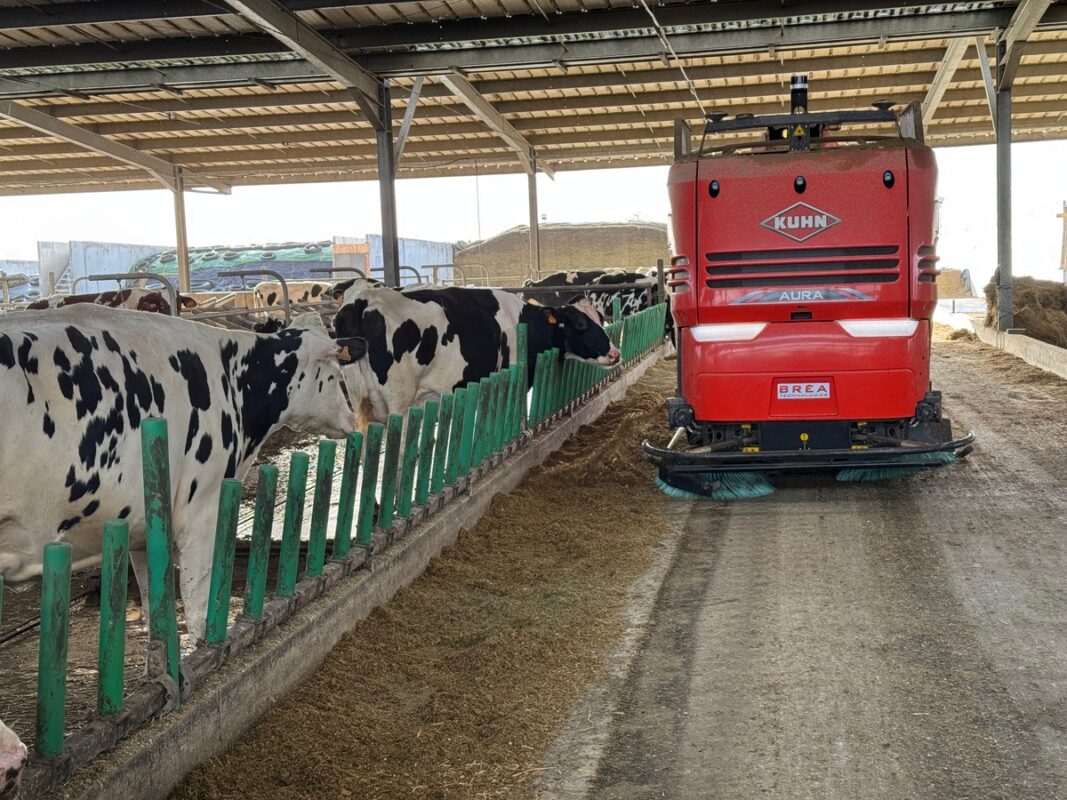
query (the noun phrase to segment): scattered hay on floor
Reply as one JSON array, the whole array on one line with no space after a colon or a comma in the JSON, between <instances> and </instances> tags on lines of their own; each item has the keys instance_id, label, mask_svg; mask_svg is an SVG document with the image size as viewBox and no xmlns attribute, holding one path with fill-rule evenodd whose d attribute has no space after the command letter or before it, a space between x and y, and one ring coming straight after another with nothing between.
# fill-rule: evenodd
<instances>
[{"instance_id":1,"label":"scattered hay on floor","mask_svg":"<svg viewBox=\"0 0 1067 800\"><path fill-rule=\"evenodd\" d=\"M602 657L625 631L623 615L628 587L650 564L651 547L665 535L664 498L654 486L652 467L641 459L641 438L664 434L663 403L674 382L674 364L661 362L595 423L584 428L515 491L494 501L490 514L431 565L424 575L345 637L315 675L286 698L226 754L199 768L174 794L176 799L245 798L522 798L542 756L585 687L602 673Z\"/></svg>"}]
</instances>

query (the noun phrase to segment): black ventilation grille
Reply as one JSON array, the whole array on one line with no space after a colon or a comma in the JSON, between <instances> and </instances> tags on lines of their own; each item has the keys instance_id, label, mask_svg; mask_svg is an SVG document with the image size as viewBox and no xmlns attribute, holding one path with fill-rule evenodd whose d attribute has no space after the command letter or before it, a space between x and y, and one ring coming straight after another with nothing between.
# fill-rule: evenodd
<instances>
[{"instance_id":1,"label":"black ventilation grille","mask_svg":"<svg viewBox=\"0 0 1067 800\"><path fill-rule=\"evenodd\" d=\"M868 246L830 248L788 249L708 253L707 286L717 288L874 283L892 283L899 279L899 245L874 245Z\"/></svg>"}]
</instances>

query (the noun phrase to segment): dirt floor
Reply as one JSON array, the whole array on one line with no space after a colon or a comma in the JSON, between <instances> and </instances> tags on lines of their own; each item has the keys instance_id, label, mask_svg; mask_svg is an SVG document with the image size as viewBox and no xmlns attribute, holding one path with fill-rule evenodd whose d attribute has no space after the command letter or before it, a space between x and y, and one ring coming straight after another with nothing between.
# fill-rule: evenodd
<instances>
[{"instance_id":1,"label":"dirt floor","mask_svg":"<svg viewBox=\"0 0 1067 800\"><path fill-rule=\"evenodd\" d=\"M647 798L778 798L971 800L1067 797L1067 606L1064 473L1067 468L1067 383L964 336L953 338L941 329L934 347L933 376L958 431L976 430L976 451L958 465L905 479L849 484L812 476L775 479L777 493L748 503L690 503L686 531L652 612L651 629L615 698L604 747L589 752L593 777L570 792L543 795L608 800Z\"/></svg>"},{"instance_id":2,"label":"dirt floor","mask_svg":"<svg viewBox=\"0 0 1067 800\"><path fill-rule=\"evenodd\" d=\"M652 484L650 468L639 455L641 438L663 431L662 402L674 381L674 362L655 365L627 396L579 434L513 493L495 500L490 514L431 565L424 576L347 636L313 677L292 694L225 755L197 770L173 796L177 798L518 798L527 794L541 757L584 687L603 672L602 653L623 634L626 588L648 565L651 549L665 531L662 511L666 500Z\"/></svg>"}]
</instances>

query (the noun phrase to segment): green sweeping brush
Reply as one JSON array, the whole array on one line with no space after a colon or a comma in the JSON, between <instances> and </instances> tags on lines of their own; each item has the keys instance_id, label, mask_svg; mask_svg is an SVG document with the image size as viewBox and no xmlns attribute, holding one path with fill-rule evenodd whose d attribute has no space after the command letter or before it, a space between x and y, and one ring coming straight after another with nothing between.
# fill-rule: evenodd
<instances>
[{"instance_id":1,"label":"green sweeping brush","mask_svg":"<svg viewBox=\"0 0 1067 800\"><path fill-rule=\"evenodd\" d=\"M852 467L838 471L836 479L841 482L868 482L905 477L922 471L952 464L958 460L956 454L951 452L937 452L933 453L915 454L904 453L897 457L898 465L868 468L860 467ZM938 460L939 464L933 465L926 463L932 459Z\"/></svg>"},{"instance_id":2,"label":"green sweeping brush","mask_svg":"<svg viewBox=\"0 0 1067 800\"><path fill-rule=\"evenodd\" d=\"M657 486L668 496L684 499L697 499L732 500L758 498L771 494L775 490L763 474L756 472L717 472L695 473L674 473L669 483L665 477L666 470L661 468L660 474L656 479Z\"/></svg>"}]
</instances>

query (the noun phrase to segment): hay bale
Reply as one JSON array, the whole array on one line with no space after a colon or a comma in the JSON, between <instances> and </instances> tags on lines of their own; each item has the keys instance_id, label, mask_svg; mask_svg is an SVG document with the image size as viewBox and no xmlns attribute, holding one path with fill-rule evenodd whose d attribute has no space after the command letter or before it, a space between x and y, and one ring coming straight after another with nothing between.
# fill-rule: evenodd
<instances>
[{"instance_id":1,"label":"hay bale","mask_svg":"<svg viewBox=\"0 0 1067 800\"><path fill-rule=\"evenodd\" d=\"M1028 277L1015 277L1013 298L1015 327L1024 329L1028 336L1067 349L1067 286L1056 282L1040 280ZM999 315L997 305L996 274L985 288L988 309L986 320L987 326L995 326Z\"/></svg>"},{"instance_id":2,"label":"hay bale","mask_svg":"<svg viewBox=\"0 0 1067 800\"><path fill-rule=\"evenodd\" d=\"M937 279L937 290L939 299L963 299L976 297L968 270L946 269L941 271Z\"/></svg>"}]
</instances>

